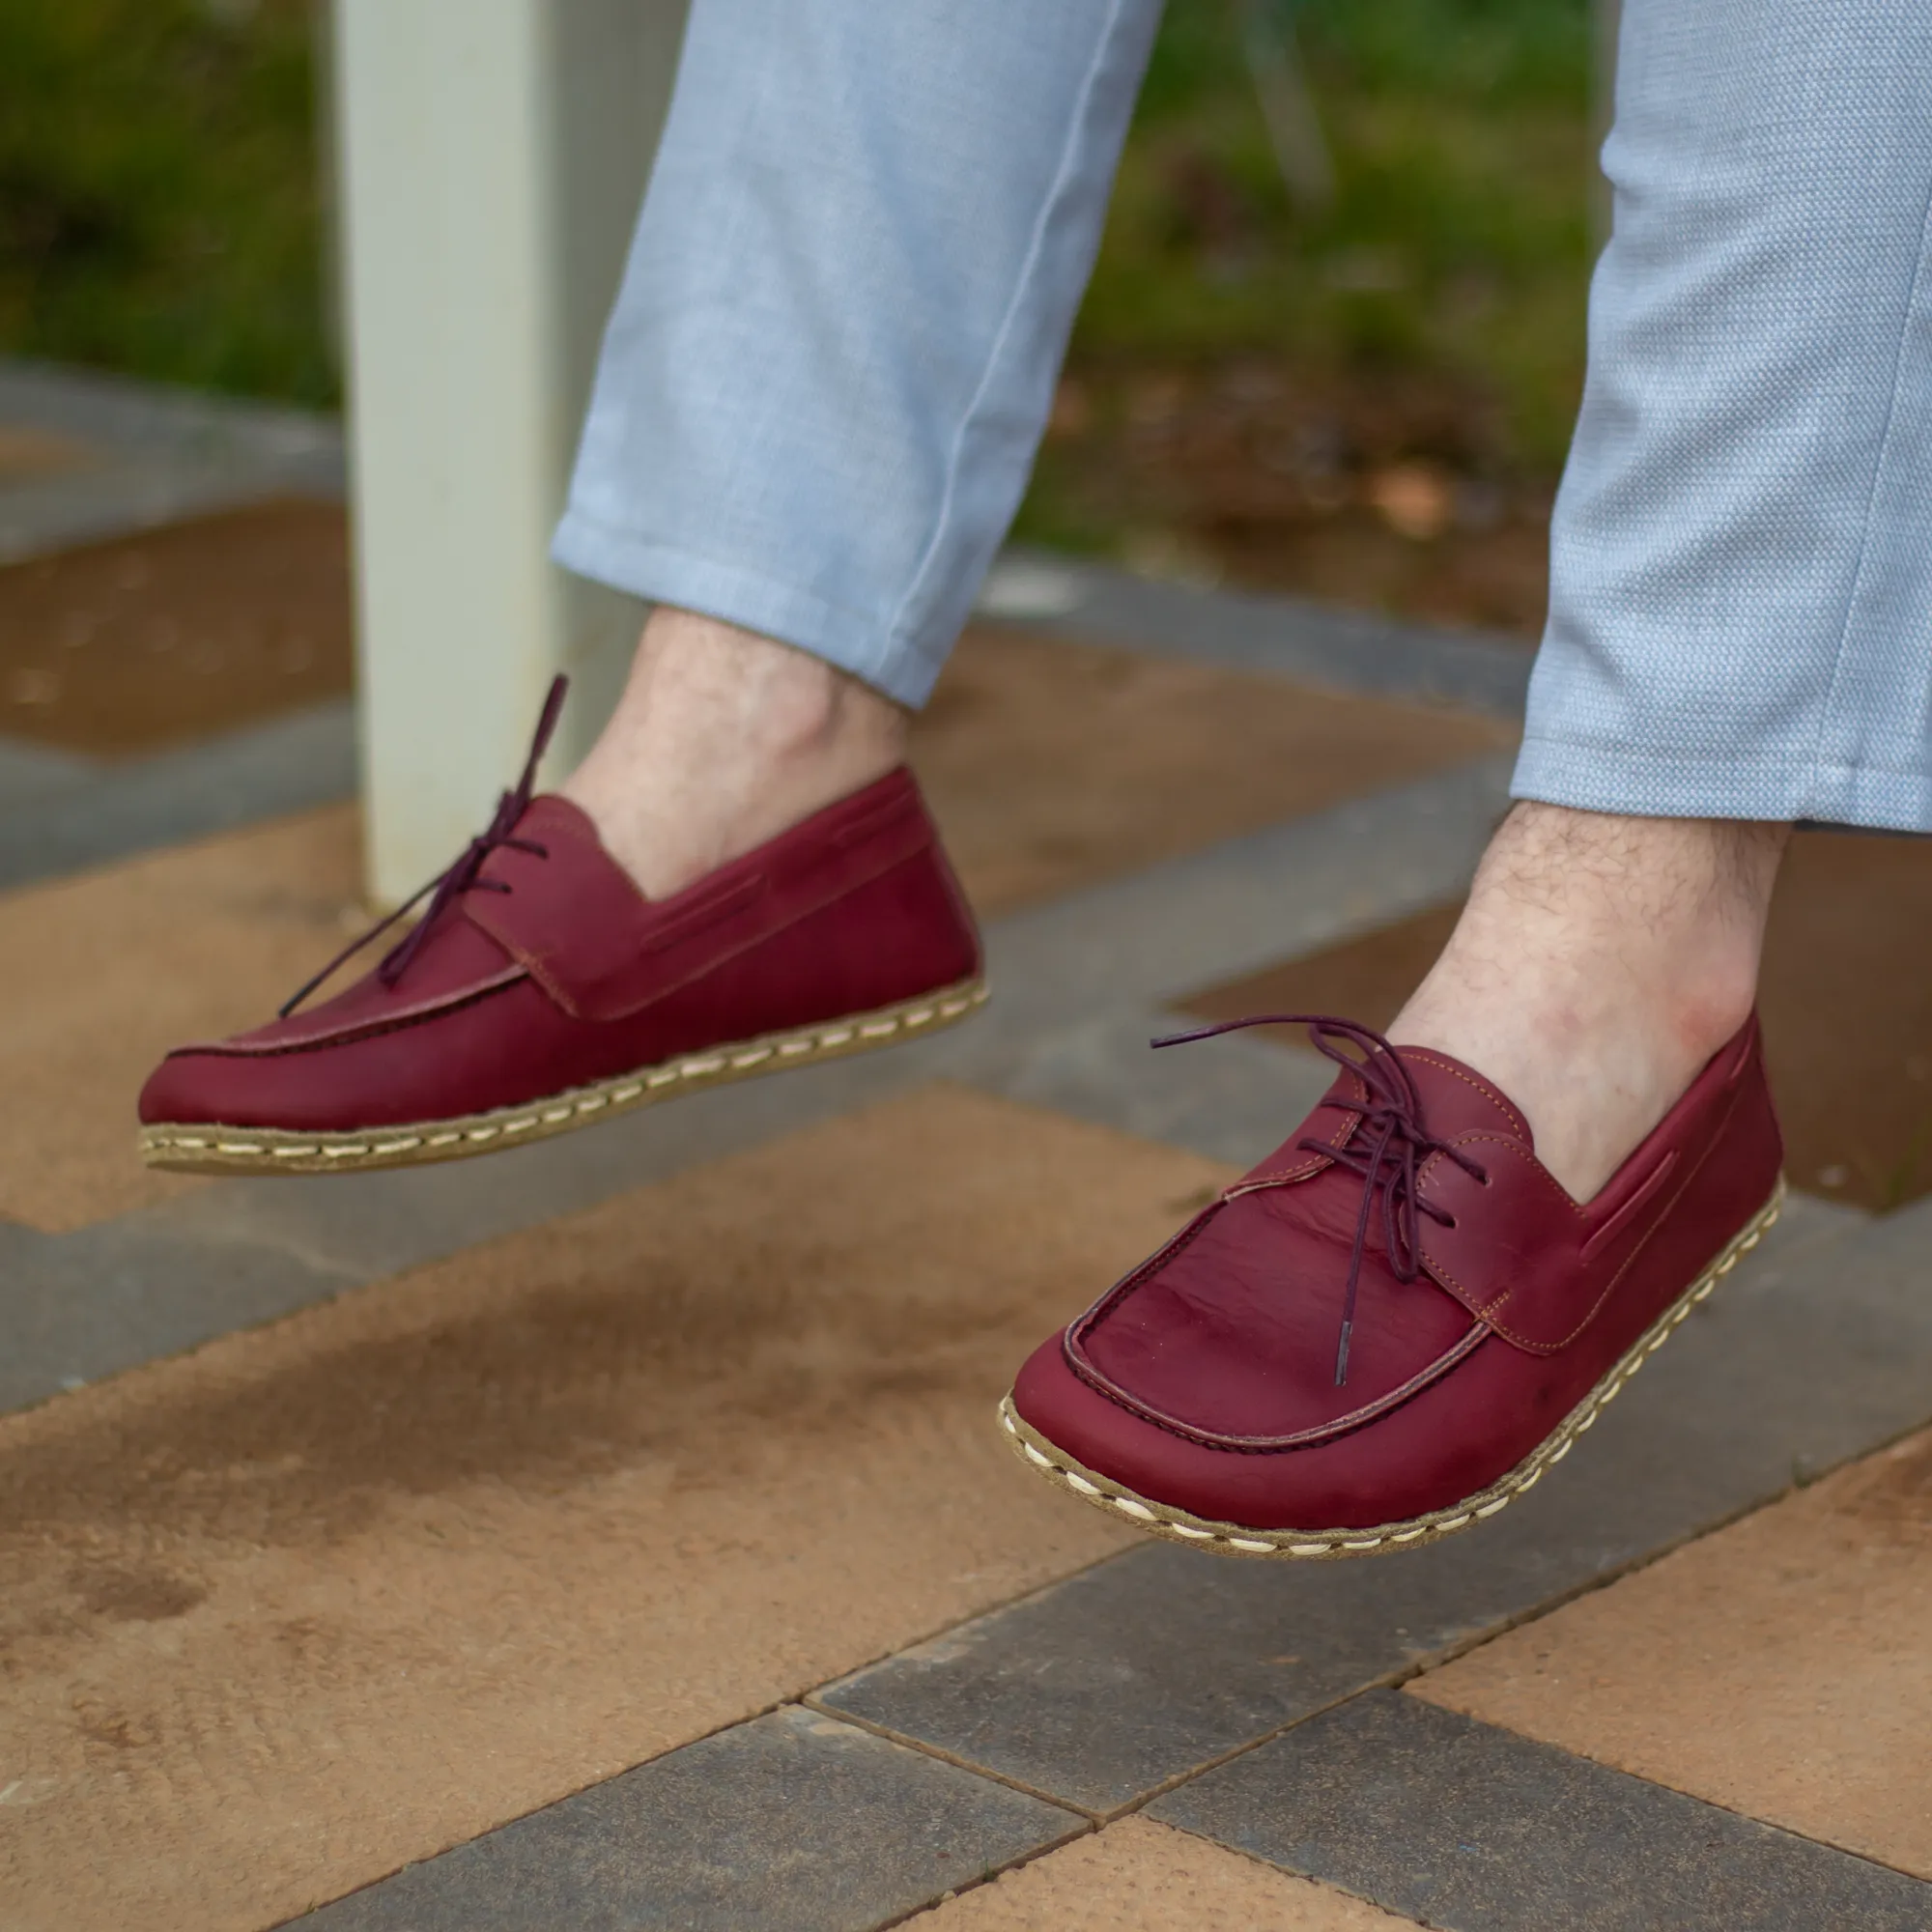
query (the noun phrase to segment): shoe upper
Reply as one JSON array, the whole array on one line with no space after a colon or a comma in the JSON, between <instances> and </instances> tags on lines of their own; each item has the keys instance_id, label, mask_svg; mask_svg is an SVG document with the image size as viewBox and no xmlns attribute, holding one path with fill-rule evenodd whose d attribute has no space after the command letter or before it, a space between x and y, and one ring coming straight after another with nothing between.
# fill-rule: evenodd
<instances>
[{"instance_id":1,"label":"shoe upper","mask_svg":"<svg viewBox=\"0 0 1932 1932\"><path fill-rule=\"evenodd\" d=\"M141 1120L329 1131L485 1113L722 1044L875 1009L972 978L980 970L978 932L910 772L901 768L670 896L648 899L608 853L588 817L556 795L533 797L455 894L434 905L422 928L384 963L328 1000L224 1040L184 1046L168 1054L140 1095Z\"/></svg>"},{"instance_id":2,"label":"shoe upper","mask_svg":"<svg viewBox=\"0 0 1932 1932\"><path fill-rule=\"evenodd\" d=\"M1310 1529L1383 1522L1446 1507L1515 1468L1694 1281L1773 1194L1782 1155L1754 1019L1702 1071L1686 1094L1590 1203L1576 1203L1537 1159L1528 1122L1488 1080L1444 1054L1394 1048L1412 1082L1423 1127L1408 1213L1398 1151L1375 1153L1378 1098L1360 1074L1344 1069L1304 1126L1033 1357L1014 1390L1020 1415L1071 1457L1148 1496L1215 1520Z\"/></svg>"}]
</instances>

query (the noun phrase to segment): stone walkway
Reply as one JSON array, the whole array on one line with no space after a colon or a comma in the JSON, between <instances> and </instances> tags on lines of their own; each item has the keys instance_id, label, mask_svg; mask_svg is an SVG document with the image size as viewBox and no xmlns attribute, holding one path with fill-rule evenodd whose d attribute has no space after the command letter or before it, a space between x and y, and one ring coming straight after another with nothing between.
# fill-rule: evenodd
<instances>
[{"instance_id":1,"label":"stone walkway","mask_svg":"<svg viewBox=\"0 0 1932 1932\"><path fill-rule=\"evenodd\" d=\"M149 1176L131 1157L131 1088L168 1039L253 1019L357 918L347 712L335 704L114 764L0 746L0 946L13 963L0 1038L0 1921L12 1928L1370 1928L1932 1926L1932 1435L1926 1205L1876 1217L1801 1192L1775 1236L1628 1389L1559 1472L1483 1531L1394 1558L1335 1566L1249 1565L1150 1545L1027 1479L999 1442L992 1410L1019 1355L1291 1126L1325 1080L1309 1054L1245 1036L1155 1057L1146 1037L1219 988L1336 959L1457 896L1500 806L1524 661L1507 648L1014 556L924 726L919 757L987 924L995 1002L973 1026L893 1053L709 1094L497 1159L412 1174L255 1183ZM0 371L0 428L82 439L44 392ZM15 526L74 538L14 481ZM195 511L289 490L274 468Z\"/></svg>"}]
</instances>

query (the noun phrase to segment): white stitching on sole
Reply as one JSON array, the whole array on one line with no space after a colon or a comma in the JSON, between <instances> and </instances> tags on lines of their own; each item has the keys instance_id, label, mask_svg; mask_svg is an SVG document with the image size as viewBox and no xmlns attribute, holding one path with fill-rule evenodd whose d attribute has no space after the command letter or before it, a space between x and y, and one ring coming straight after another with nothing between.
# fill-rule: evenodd
<instances>
[{"instance_id":1,"label":"white stitching on sole","mask_svg":"<svg viewBox=\"0 0 1932 1932\"><path fill-rule=\"evenodd\" d=\"M432 1151L558 1127L611 1108L623 1108L649 1093L731 1072L749 1071L769 1062L796 1060L861 1043L875 1045L916 1028L960 1017L986 1002L986 986L978 983L968 995L928 1003L901 1012L661 1066L646 1074L627 1076L616 1086L595 1089L561 1103L510 1119L485 1118L475 1125L432 1133L408 1132L387 1141L316 1139L300 1143L279 1143L268 1136L211 1140L204 1134L176 1133L163 1126L142 1129L141 1153L151 1160L170 1154L214 1154L272 1164L301 1160L338 1167L345 1162L391 1160L406 1152Z\"/></svg>"},{"instance_id":2,"label":"white stitching on sole","mask_svg":"<svg viewBox=\"0 0 1932 1932\"><path fill-rule=\"evenodd\" d=\"M1009 1396L1001 1402L1000 1422L1017 1449L1050 1479L1092 1500L1145 1521L1151 1531L1256 1554L1326 1559L1413 1544L1451 1533L1496 1515L1530 1490L1564 1457L1664 1339L1763 1236L1779 1217L1786 1190L1781 1177L1774 1195L1754 1222L1656 1324L1610 1372L1579 1419L1566 1423L1557 1440L1503 1480L1502 1492L1480 1504L1471 1503L1455 1516L1386 1526L1371 1535L1339 1533L1316 1538L1302 1532L1235 1534L1180 1520L1179 1514L1099 1487L1078 1472L1057 1463L1022 1435Z\"/></svg>"}]
</instances>

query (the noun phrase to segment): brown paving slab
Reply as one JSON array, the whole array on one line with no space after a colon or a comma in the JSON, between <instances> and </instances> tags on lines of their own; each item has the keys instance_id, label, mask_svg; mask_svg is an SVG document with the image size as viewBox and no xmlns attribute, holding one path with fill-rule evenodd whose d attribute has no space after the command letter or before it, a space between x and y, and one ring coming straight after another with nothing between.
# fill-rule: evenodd
<instances>
[{"instance_id":1,"label":"brown paving slab","mask_svg":"<svg viewBox=\"0 0 1932 1932\"><path fill-rule=\"evenodd\" d=\"M970 630L914 730L914 760L978 906L990 915L1034 902L1463 762L1514 742L1514 728L1494 720L1449 709L1313 691L1268 677L988 626Z\"/></svg>"},{"instance_id":2,"label":"brown paving slab","mask_svg":"<svg viewBox=\"0 0 1932 1932\"><path fill-rule=\"evenodd\" d=\"M1382 1932L1413 1922L1313 1881L1281 1872L1172 1828L1141 1818L1129 1818L915 1917L908 1924L931 1932Z\"/></svg>"},{"instance_id":3,"label":"brown paving slab","mask_svg":"<svg viewBox=\"0 0 1932 1932\"><path fill-rule=\"evenodd\" d=\"M338 807L0 897L0 957L6 958L6 998L0 1001L0 1086L10 1102L0 1113L0 1214L47 1231L63 1231L164 1200L199 1183L143 1169L134 1152L135 1096L147 1071L168 1046L258 1024L362 924L356 814Z\"/></svg>"},{"instance_id":4,"label":"brown paving slab","mask_svg":"<svg viewBox=\"0 0 1932 1932\"><path fill-rule=\"evenodd\" d=\"M1421 1697L1932 1880L1932 1443L1930 1433L1881 1453L1468 1655L1409 1687Z\"/></svg>"},{"instance_id":5,"label":"brown paving slab","mask_svg":"<svg viewBox=\"0 0 1932 1932\"><path fill-rule=\"evenodd\" d=\"M1795 838L1771 918L1760 996L1770 1068L1787 1140L1787 1168L1796 1186L1883 1212L1932 1191L1932 840L1808 832ZM1434 908L1395 926L1189 998L1185 1009L1213 1019L1282 1010L1345 1013L1378 1029L1388 1025L1446 942L1458 908Z\"/></svg>"},{"instance_id":6,"label":"brown paving slab","mask_svg":"<svg viewBox=\"0 0 1932 1932\"><path fill-rule=\"evenodd\" d=\"M1010 1462L993 1408L1022 1352L1169 1229L1182 1203L1226 1174L1200 1158L943 1086L829 1123L0 1422L0 1886L10 1932L259 1928L923 1637L1118 1548L1132 1533L1063 1504Z\"/></svg>"},{"instance_id":7,"label":"brown paving slab","mask_svg":"<svg viewBox=\"0 0 1932 1932\"><path fill-rule=\"evenodd\" d=\"M352 683L351 597L346 522L338 505L293 499L248 506L0 568L0 732L92 755L122 756L190 741L345 693Z\"/></svg>"}]
</instances>

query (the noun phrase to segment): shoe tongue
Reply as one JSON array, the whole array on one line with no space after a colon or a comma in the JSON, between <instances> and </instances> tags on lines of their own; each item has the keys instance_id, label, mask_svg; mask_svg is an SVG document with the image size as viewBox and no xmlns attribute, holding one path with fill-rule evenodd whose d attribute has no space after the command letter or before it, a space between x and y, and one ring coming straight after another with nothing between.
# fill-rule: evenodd
<instances>
[{"instance_id":1,"label":"shoe tongue","mask_svg":"<svg viewBox=\"0 0 1932 1932\"><path fill-rule=\"evenodd\" d=\"M1485 1077L1462 1062L1437 1049L1399 1046L1395 1049L1421 1097L1421 1120L1431 1137L1442 1139L1472 1131L1505 1133L1533 1151L1533 1137L1527 1122L1517 1107Z\"/></svg>"},{"instance_id":2,"label":"shoe tongue","mask_svg":"<svg viewBox=\"0 0 1932 1932\"><path fill-rule=\"evenodd\" d=\"M574 854L573 863L594 873L606 872L611 875L611 884L621 883L633 895L641 896L634 883L606 847L595 822L575 803L558 794L543 793L531 798L515 826L511 837L541 843L548 838L561 838L569 842ZM486 874L505 853L501 848L485 867Z\"/></svg>"},{"instance_id":3,"label":"shoe tongue","mask_svg":"<svg viewBox=\"0 0 1932 1932\"><path fill-rule=\"evenodd\" d=\"M1503 1133L1533 1151L1533 1135L1520 1111L1487 1079L1455 1058L1433 1048L1397 1047L1398 1054L1417 1092L1421 1125L1432 1138L1446 1139L1468 1132ZM1281 1147L1252 1169L1247 1179L1261 1179L1306 1162L1309 1151L1300 1145L1304 1137L1333 1142L1345 1119L1336 1108L1322 1103ZM1343 1070L1328 1090L1323 1101L1361 1102L1365 1097L1364 1083L1353 1072Z\"/></svg>"}]
</instances>

